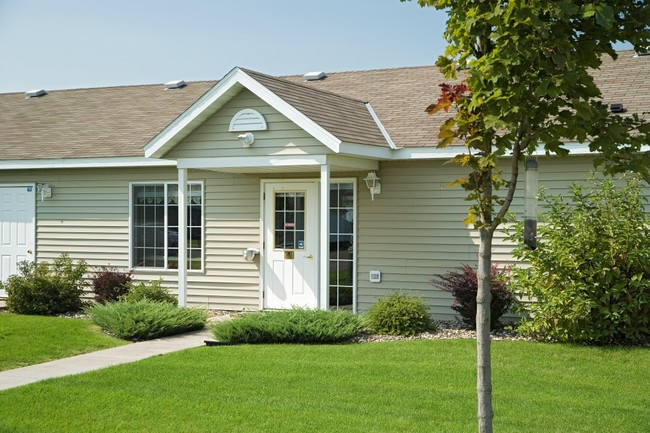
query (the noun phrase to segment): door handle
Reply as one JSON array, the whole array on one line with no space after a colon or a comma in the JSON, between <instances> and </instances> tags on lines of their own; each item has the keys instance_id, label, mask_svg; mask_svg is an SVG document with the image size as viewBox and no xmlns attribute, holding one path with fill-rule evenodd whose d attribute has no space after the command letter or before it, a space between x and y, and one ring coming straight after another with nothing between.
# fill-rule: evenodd
<instances>
[{"instance_id":1,"label":"door handle","mask_svg":"<svg viewBox=\"0 0 650 433\"><path fill-rule=\"evenodd\" d=\"M310 255L306 256L307 259L313 259L313 255L312 254L308 254Z\"/></svg>"}]
</instances>

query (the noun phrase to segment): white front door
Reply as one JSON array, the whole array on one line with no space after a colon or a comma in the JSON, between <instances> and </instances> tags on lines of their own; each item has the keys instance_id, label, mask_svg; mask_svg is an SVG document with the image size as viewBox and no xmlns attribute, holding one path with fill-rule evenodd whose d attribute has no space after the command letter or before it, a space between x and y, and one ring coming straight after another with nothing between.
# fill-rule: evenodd
<instances>
[{"instance_id":1,"label":"white front door","mask_svg":"<svg viewBox=\"0 0 650 433\"><path fill-rule=\"evenodd\" d=\"M264 308L281 309L296 307L318 308L318 286L319 278L318 267L319 261L318 257L319 247L318 184L314 182L274 182L264 184L264 280L263 284L264 296Z\"/></svg>"},{"instance_id":2,"label":"white front door","mask_svg":"<svg viewBox=\"0 0 650 433\"><path fill-rule=\"evenodd\" d=\"M35 239L35 189L34 185L16 186L0 186L0 281L5 282L9 276L17 272L17 262L34 259L33 255ZM0 289L0 297L4 297L8 294Z\"/></svg>"}]
</instances>

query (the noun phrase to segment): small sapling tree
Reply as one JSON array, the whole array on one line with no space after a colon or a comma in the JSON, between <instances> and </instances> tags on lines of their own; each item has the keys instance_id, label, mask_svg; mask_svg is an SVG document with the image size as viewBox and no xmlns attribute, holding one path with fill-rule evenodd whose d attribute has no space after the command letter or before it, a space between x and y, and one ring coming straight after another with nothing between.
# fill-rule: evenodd
<instances>
[{"instance_id":1,"label":"small sapling tree","mask_svg":"<svg viewBox=\"0 0 650 433\"><path fill-rule=\"evenodd\" d=\"M641 115L611 117L590 71L600 67L604 55L617 57L613 44L618 41L629 41L637 51L646 52L650 43L650 10L644 0L594 1L558 0L417 0L421 6L432 6L448 12L448 19L444 35L448 43L445 53L436 63L449 80L463 79L460 83L443 85L440 98L426 110L431 114L452 110L453 114L444 124L439 133L439 148L459 144L459 154L454 160L468 170L468 175L453 182L467 191L467 199L475 203L470 207L466 223L479 231L477 314L477 383L479 432L492 432L492 397L490 339L490 278L492 242L495 231L504 220L516 191L520 163L540 145L548 153L563 156L569 153L562 145L566 142L589 142L592 151L600 152L610 171L633 168L642 171L650 158L633 155L648 141L649 123ZM497 165L497 160L509 156L510 172L505 178Z\"/></svg>"}]
</instances>

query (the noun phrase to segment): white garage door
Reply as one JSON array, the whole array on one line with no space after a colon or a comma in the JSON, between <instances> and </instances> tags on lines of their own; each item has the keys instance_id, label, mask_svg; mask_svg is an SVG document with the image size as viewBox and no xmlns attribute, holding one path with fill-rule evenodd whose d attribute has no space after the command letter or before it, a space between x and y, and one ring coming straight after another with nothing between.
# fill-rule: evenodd
<instances>
[{"instance_id":1,"label":"white garage door","mask_svg":"<svg viewBox=\"0 0 650 433\"><path fill-rule=\"evenodd\" d=\"M21 261L34 259L35 231L35 187L31 185L16 185L6 186L0 185L0 281L5 282L10 275L16 273L16 265ZM6 296L5 292L0 290L0 297Z\"/></svg>"}]
</instances>

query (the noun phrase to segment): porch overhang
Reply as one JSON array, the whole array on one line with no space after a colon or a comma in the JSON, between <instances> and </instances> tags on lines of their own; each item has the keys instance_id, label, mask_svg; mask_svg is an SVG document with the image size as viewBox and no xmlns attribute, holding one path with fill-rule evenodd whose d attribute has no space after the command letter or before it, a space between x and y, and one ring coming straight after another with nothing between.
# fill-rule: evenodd
<instances>
[{"instance_id":1,"label":"porch overhang","mask_svg":"<svg viewBox=\"0 0 650 433\"><path fill-rule=\"evenodd\" d=\"M177 164L178 169L191 169L210 170L240 173L307 172L319 172L321 166L328 166L332 172L349 171L367 171L379 169L379 161L375 159L360 158L337 155L277 155L271 156L229 157L197 158L186 158L178 159Z\"/></svg>"}]
</instances>

